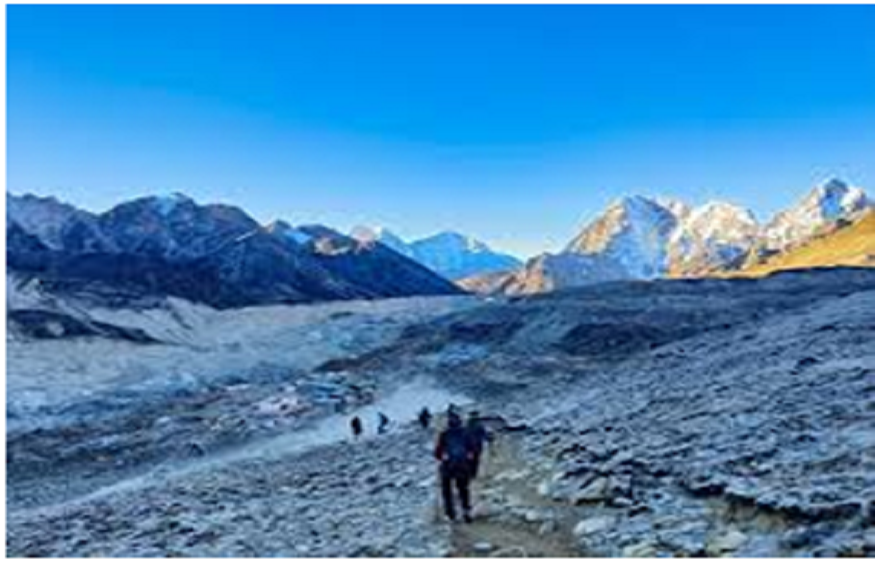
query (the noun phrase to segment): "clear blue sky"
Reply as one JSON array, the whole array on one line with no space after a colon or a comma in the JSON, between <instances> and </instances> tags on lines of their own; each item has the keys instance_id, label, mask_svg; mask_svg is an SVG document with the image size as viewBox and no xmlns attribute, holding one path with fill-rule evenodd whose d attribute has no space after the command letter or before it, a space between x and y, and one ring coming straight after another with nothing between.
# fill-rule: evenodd
<instances>
[{"instance_id":1,"label":"clear blue sky","mask_svg":"<svg viewBox=\"0 0 875 564\"><path fill-rule=\"evenodd\" d=\"M52 194L97 211L137 194L183 191L201 200L235 202L261 220L283 217L292 222L322 222L344 229L358 223L385 224L408 238L451 227L523 255L561 246L608 201L632 192L676 196L697 203L719 197L752 207L762 217L792 202L817 181L836 174L875 192L875 7L670 6L251 6L8 6L8 190Z\"/></svg>"}]
</instances>

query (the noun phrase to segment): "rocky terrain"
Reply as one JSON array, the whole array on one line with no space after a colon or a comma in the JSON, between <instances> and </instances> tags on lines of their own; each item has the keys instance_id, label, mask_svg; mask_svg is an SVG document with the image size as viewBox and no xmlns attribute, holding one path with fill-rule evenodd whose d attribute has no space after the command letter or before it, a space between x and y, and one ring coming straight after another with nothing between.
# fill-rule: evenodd
<instances>
[{"instance_id":1,"label":"rocky terrain","mask_svg":"<svg viewBox=\"0 0 875 564\"><path fill-rule=\"evenodd\" d=\"M10 297L18 305L144 333L150 343L109 335L33 335L10 320L7 452L7 554L28 555L352 556L359 555L808 556L875 555L875 328L875 271L860 268L783 273L762 279L615 282L523 298L484 300L466 296L220 311L176 301L136 309L115 308L24 286ZM432 436L411 423L422 404L439 410L450 401L493 415L497 439L486 456L484 475L475 486L475 522L469 525L444 523L437 512ZM369 433L359 444L347 439L347 422L352 413L363 414ZM388 412L395 424L387 435L372 433L374 411Z\"/></svg>"}]
</instances>

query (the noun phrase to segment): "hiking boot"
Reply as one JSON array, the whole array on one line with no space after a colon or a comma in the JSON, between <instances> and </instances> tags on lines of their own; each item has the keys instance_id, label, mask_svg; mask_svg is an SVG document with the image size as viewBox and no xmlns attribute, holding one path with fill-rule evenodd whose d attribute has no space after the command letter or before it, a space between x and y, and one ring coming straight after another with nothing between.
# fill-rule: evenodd
<instances>
[{"instance_id":1,"label":"hiking boot","mask_svg":"<svg viewBox=\"0 0 875 564\"><path fill-rule=\"evenodd\" d=\"M464 520L464 522L469 524L473 522L473 519L471 514L470 511L466 511L463 516Z\"/></svg>"}]
</instances>

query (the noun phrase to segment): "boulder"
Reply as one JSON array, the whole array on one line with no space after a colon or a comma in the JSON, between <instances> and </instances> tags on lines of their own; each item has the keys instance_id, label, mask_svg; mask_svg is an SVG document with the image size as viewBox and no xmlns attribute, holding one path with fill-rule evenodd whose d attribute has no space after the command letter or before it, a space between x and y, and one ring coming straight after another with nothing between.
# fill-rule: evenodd
<instances>
[{"instance_id":1,"label":"boulder","mask_svg":"<svg viewBox=\"0 0 875 564\"><path fill-rule=\"evenodd\" d=\"M600 477L592 481L586 486L572 495L572 502L576 504L588 503L592 503L606 500L609 496L609 490L610 484L608 478Z\"/></svg>"},{"instance_id":2,"label":"boulder","mask_svg":"<svg viewBox=\"0 0 875 564\"><path fill-rule=\"evenodd\" d=\"M737 550L746 543L748 539L747 535L736 529L730 529L719 534L713 537L707 542L706 551L709 556L716 556L728 552L733 552Z\"/></svg>"},{"instance_id":3,"label":"boulder","mask_svg":"<svg viewBox=\"0 0 875 564\"><path fill-rule=\"evenodd\" d=\"M622 551L622 556L625 558L643 558L654 557L658 551L651 541L643 541L638 543L624 547Z\"/></svg>"},{"instance_id":4,"label":"boulder","mask_svg":"<svg viewBox=\"0 0 875 564\"><path fill-rule=\"evenodd\" d=\"M594 517L580 521L574 528L574 535L577 537L582 537L590 535L609 529L615 524L615 520L611 517L603 516L598 517Z\"/></svg>"}]
</instances>

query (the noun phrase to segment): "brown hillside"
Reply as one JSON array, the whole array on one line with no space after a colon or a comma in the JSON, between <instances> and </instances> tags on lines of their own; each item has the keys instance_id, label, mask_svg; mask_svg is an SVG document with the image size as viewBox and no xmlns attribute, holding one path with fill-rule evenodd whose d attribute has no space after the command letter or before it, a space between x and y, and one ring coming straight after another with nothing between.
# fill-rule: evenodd
<instances>
[{"instance_id":1,"label":"brown hillside","mask_svg":"<svg viewBox=\"0 0 875 564\"><path fill-rule=\"evenodd\" d=\"M804 245L772 257L765 262L745 268L738 275L760 276L783 270L816 267L843 266L875 266L875 210L868 212L855 222L813 239Z\"/></svg>"}]
</instances>

